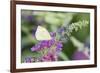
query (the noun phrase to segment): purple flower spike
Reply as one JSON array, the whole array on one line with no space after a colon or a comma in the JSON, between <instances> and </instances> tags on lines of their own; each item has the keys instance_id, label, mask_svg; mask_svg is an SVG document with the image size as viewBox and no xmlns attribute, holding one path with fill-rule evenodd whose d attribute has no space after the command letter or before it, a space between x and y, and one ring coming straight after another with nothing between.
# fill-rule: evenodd
<instances>
[{"instance_id":1,"label":"purple flower spike","mask_svg":"<svg viewBox=\"0 0 100 73\"><path fill-rule=\"evenodd\" d=\"M41 46L37 44L38 45L33 46L31 49L31 51L39 51L41 48Z\"/></svg>"},{"instance_id":2,"label":"purple flower spike","mask_svg":"<svg viewBox=\"0 0 100 73\"><path fill-rule=\"evenodd\" d=\"M38 52L42 52L43 51L44 52L46 48L46 52L48 53L43 54L45 53L41 53L44 55L36 59L41 62L52 61L57 61L58 60L58 56L59 52L61 52L63 46L62 42L61 42L57 40L56 40L55 36L56 38L56 33L55 32L51 32L50 34L52 38L51 40L45 40L39 41L39 43L32 47L31 50L31 51L35 52L34 51Z\"/></svg>"}]
</instances>

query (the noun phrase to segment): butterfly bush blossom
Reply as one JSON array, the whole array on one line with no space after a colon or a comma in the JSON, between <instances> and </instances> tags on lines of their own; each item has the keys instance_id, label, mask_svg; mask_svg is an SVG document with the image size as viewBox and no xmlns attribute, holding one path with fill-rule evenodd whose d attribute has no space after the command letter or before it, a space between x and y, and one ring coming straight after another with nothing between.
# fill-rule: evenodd
<instances>
[{"instance_id":1,"label":"butterfly bush blossom","mask_svg":"<svg viewBox=\"0 0 100 73\"><path fill-rule=\"evenodd\" d=\"M57 32L50 32L50 36L53 38L50 40L44 40L40 41L31 48L32 53L33 52L37 52L41 54L41 56L37 57L27 57L25 58L25 62L30 62L28 63L37 62L41 62L54 61L58 61L59 54L62 50L63 46L63 41L69 39L67 38L71 36L71 33L73 30L78 31L76 30L83 28L81 27L85 27L88 23L88 21L82 20L84 21L75 22L77 23L72 23L70 26L64 27L59 28ZM60 36L58 40L57 35L61 35Z\"/></svg>"},{"instance_id":2,"label":"butterfly bush blossom","mask_svg":"<svg viewBox=\"0 0 100 73\"><path fill-rule=\"evenodd\" d=\"M55 36L56 38L56 33L55 32L51 32L50 34L52 38L51 40L43 40L38 42L40 43L38 43L30 49L32 50L30 51L35 52L41 52L42 54L42 56L38 58L34 58L35 59L36 62L37 60L41 62L48 61L57 61L58 60L58 56L60 52L61 51L63 46L62 42L61 42L57 40L56 40ZM25 62L33 62L34 60L32 61L33 58L32 57L27 57L26 59L25 57Z\"/></svg>"}]
</instances>

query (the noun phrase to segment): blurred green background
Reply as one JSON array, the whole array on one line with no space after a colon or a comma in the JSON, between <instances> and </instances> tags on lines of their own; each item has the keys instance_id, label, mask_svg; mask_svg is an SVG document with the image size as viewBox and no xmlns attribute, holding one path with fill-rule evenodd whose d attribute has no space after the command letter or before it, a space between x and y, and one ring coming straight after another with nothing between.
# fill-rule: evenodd
<instances>
[{"instance_id":1,"label":"blurred green background","mask_svg":"<svg viewBox=\"0 0 100 73\"><path fill-rule=\"evenodd\" d=\"M49 32L53 32L57 31L60 27L71 25L70 24L78 21L85 20L90 21L90 15L89 13L69 12L64 12L48 11L41 11L25 10L21 10L21 60L22 58L21 62L24 62L25 57L33 56L37 57L35 56L39 57L37 56L42 55L40 54L31 52L30 48L35 45L38 41L36 40L34 36L37 26L39 25L43 26L47 29L48 29ZM63 51L62 49L61 57L64 57L61 59L60 60L64 59L67 60L72 60L72 56L75 51L78 48L74 45L73 44L71 40L67 40L64 44L63 42ZM72 36L76 38L76 39L84 44L87 40L87 39L90 35L90 23L89 25L88 23L87 28L83 28L76 32L74 30L71 34Z\"/></svg>"}]
</instances>

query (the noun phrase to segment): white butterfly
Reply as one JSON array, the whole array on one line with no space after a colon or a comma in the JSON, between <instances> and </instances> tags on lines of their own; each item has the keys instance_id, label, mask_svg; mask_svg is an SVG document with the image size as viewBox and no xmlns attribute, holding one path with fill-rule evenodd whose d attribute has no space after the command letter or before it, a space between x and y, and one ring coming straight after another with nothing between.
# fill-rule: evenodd
<instances>
[{"instance_id":1,"label":"white butterfly","mask_svg":"<svg viewBox=\"0 0 100 73\"><path fill-rule=\"evenodd\" d=\"M51 37L48 31L46 31L48 30L41 26L38 26L35 34L36 39L40 41L43 40L51 40Z\"/></svg>"}]
</instances>

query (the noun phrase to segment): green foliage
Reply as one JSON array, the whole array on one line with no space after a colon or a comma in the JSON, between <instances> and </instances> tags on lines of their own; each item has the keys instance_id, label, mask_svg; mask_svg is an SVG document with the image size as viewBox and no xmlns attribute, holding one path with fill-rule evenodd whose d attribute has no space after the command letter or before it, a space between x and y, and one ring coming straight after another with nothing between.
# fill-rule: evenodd
<instances>
[{"instance_id":1,"label":"green foliage","mask_svg":"<svg viewBox=\"0 0 100 73\"><path fill-rule=\"evenodd\" d=\"M66 27L66 30L65 35L66 33L68 37L74 36L72 37L77 38L77 40L82 42L84 43L87 38L90 34L90 15L89 13L85 13L69 12L60 12L44 11L36 11L26 10L22 10L22 14L20 14L26 17L31 15L33 17L32 21L28 21L26 18L22 18L21 21L21 42L22 54L21 52L22 56L21 55L22 59L22 63L24 61L25 57L31 56L33 57L37 57L42 56L42 53L46 53L48 51L44 50L43 52L34 52L34 53L30 51L30 48L37 43L39 42L35 39L33 30L36 30L36 28L38 25L39 23L42 26L46 27L46 30L47 28L49 32L53 32L52 31L56 32L58 29L58 28L62 27ZM71 40L67 40L69 41L65 41L63 48L62 54L61 52L60 55L60 59L63 60L68 60L68 59L70 60L73 54L77 48L75 45L74 46ZM57 37L59 37L58 35Z\"/></svg>"}]
</instances>

